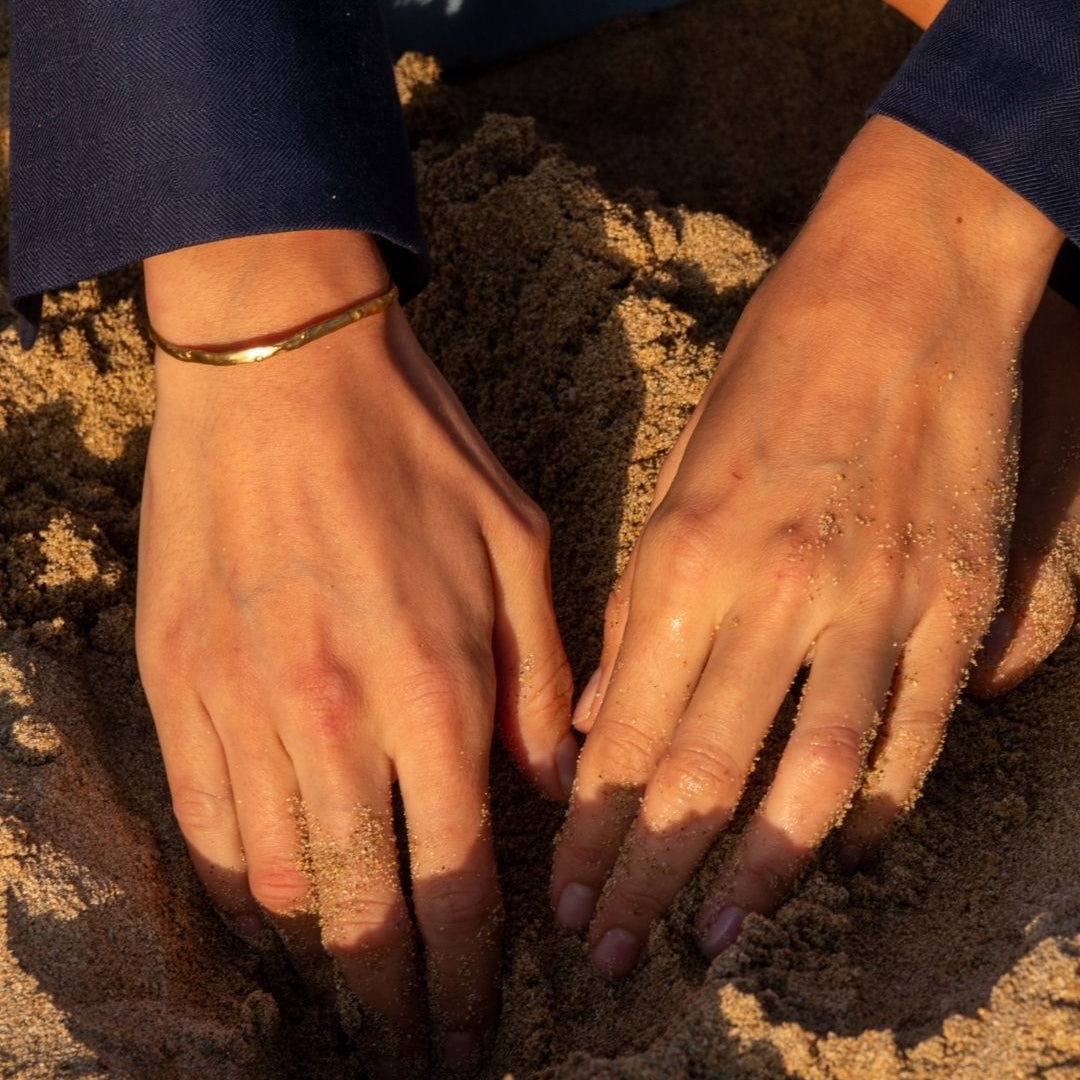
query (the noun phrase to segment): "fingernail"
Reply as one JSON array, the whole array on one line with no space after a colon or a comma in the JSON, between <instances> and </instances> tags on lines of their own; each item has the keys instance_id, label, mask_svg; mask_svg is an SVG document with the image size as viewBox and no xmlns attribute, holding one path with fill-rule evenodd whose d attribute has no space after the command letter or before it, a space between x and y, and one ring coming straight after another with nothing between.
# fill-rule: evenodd
<instances>
[{"instance_id":1,"label":"fingernail","mask_svg":"<svg viewBox=\"0 0 1080 1080\"><path fill-rule=\"evenodd\" d=\"M709 960L713 959L731 945L739 936L746 914L741 908L730 906L723 910L713 923L706 936L704 943L704 951Z\"/></svg>"},{"instance_id":2,"label":"fingernail","mask_svg":"<svg viewBox=\"0 0 1080 1080\"><path fill-rule=\"evenodd\" d=\"M861 866L864 856L863 848L859 845L854 843L847 843L842 845L837 855L837 860L841 872L847 875L854 874Z\"/></svg>"},{"instance_id":3,"label":"fingernail","mask_svg":"<svg viewBox=\"0 0 1080 1080\"><path fill-rule=\"evenodd\" d=\"M569 799L573 788L579 751L577 740L572 733L566 735L557 748L555 754L555 762L564 797Z\"/></svg>"},{"instance_id":4,"label":"fingernail","mask_svg":"<svg viewBox=\"0 0 1080 1080\"><path fill-rule=\"evenodd\" d=\"M446 1033L443 1038L442 1052L443 1061L446 1067L454 1071L462 1071L475 1067L482 1052L482 1040L478 1032L469 1030Z\"/></svg>"},{"instance_id":5,"label":"fingernail","mask_svg":"<svg viewBox=\"0 0 1080 1080\"><path fill-rule=\"evenodd\" d=\"M635 935L621 928L614 928L605 933L593 951L592 957L595 965L603 974L617 978L628 974L636 966L641 950L641 943Z\"/></svg>"},{"instance_id":6,"label":"fingernail","mask_svg":"<svg viewBox=\"0 0 1080 1080\"><path fill-rule=\"evenodd\" d=\"M573 882L565 886L559 898L556 913L558 921L567 929L581 929L589 924L598 898L598 891L582 884Z\"/></svg>"},{"instance_id":7,"label":"fingernail","mask_svg":"<svg viewBox=\"0 0 1080 1080\"><path fill-rule=\"evenodd\" d=\"M1015 635L1016 629L1015 619L1007 612L1002 611L996 616L984 640L982 661L983 665L993 667L997 665L1003 657Z\"/></svg>"}]
</instances>

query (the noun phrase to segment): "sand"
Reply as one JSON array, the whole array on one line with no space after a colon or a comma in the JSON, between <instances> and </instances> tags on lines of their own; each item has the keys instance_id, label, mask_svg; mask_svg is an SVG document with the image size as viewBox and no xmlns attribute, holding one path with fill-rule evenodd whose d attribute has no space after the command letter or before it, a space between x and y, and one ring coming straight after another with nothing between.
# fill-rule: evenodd
<instances>
[{"instance_id":1,"label":"sand","mask_svg":"<svg viewBox=\"0 0 1080 1080\"><path fill-rule=\"evenodd\" d=\"M398 66L437 276L409 314L499 457L552 517L557 609L579 681L596 663L604 597L640 526L659 464L716 362L742 305L811 202L832 161L912 39L901 20L867 0L795 5L788 0L716 0L604 28L576 43L446 86L432 62L410 56ZM156 744L133 661L132 630L138 492L153 397L138 277L129 271L65 290L49 302L41 342L22 355L7 324L0 337L0 1077L222 1080L358 1076L357 1058L328 1011L309 1002L278 948L253 951L231 938L202 897L172 821ZM578 936L555 929L545 898L549 853L560 812L525 787L500 754L495 762L493 816L507 905L503 1024L485 1078L797 1077L801 1080L978 1080L1080 1077L1080 691L1080 640L1074 635L1028 683L992 706L963 701L921 801L876 866L845 879L828 849L773 918L750 917L742 940L709 970L694 948L689 921L708 880L708 865L653 936L643 969L615 986L592 974Z\"/></svg>"}]
</instances>

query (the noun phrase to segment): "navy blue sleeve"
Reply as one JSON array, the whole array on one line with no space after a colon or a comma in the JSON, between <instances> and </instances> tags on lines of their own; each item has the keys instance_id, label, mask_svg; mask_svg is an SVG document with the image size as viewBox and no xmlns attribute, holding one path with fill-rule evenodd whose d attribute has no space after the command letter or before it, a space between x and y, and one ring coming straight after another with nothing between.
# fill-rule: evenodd
<instances>
[{"instance_id":1,"label":"navy blue sleeve","mask_svg":"<svg viewBox=\"0 0 1080 1080\"><path fill-rule=\"evenodd\" d=\"M370 232L379 239L391 273L406 298L422 286L427 270L410 160L377 0L49 0L14 0L11 11L10 293L27 347L36 333L42 292L167 250L234 236L304 229L345 228Z\"/></svg>"},{"instance_id":2,"label":"navy blue sleeve","mask_svg":"<svg viewBox=\"0 0 1080 1080\"><path fill-rule=\"evenodd\" d=\"M870 111L895 118L967 157L1042 211L1075 244L1080 243L1080 4L1075 0L949 0ZM1077 255L1069 245L1058 262L1053 283L1064 292L1075 282Z\"/></svg>"}]
</instances>

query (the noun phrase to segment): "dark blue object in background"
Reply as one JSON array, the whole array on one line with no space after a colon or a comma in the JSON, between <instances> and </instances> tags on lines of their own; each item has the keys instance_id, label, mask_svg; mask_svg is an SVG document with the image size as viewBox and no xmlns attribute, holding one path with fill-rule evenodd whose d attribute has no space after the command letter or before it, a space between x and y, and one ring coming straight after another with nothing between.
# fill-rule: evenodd
<instances>
[{"instance_id":1,"label":"dark blue object in background","mask_svg":"<svg viewBox=\"0 0 1080 1080\"><path fill-rule=\"evenodd\" d=\"M436 56L445 68L488 62L571 37L584 31L600 21L624 14L643 13L674 5L684 0L380 0L393 54L413 50Z\"/></svg>"},{"instance_id":2,"label":"dark blue object in background","mask_svg":"<svg viewBox=\"0 0 1080 1080\"><path fill-rule=\"evenodd\" d=\"M168 0L11 0L10 286L24 344L32 342L40 317L42 292L160 252L233 236L298 229L337 228L364 230L379 238L388 265L406 296L422 286L427 268L406 144L379 7L386 11L392 48L434 52L448 68L493 60L571 36L612 15L657 10L680 0ZM1040 209L1074 241L1080 240L1080 0L950 0L875 107L972 159ZM1063 262L1055 282L1071 276Z\"/></svg>"}]
</instances>

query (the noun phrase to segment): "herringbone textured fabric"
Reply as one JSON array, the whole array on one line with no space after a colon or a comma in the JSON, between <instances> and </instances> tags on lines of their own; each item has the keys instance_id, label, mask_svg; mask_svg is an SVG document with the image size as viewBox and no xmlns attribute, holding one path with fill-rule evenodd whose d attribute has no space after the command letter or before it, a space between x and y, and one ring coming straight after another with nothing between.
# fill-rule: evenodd
<instances>
[{"instance_id":1,"label":"herringbone textured fabric","mask_svg":"<svg viewBox=\"0 0 1080 1080\"><path fill-rule=\"evenodd\" d=\"M421 285L427 269L405 142L376 0L49 0L12 0L11 296L22 316L23 343L33 340L41 292L159 252L230 236L308 228L357 228L379 235L392 272L406 296ZM893 116L975 161L1046 213L1074 241L1080 241L1080 0L950 0L871 111Z\"/></svg>"},{"instance_id":2,"label":"herringbone textured fabric","mask_svg":"<svg viewBox=\"0 0 1080 1080\"><path fill-rule=\"evenodd\" d=\"M1040 209L1074 243L1080 243L1080 0L950 0L870 111L892 116L967 157ZM1054 283L1064 291L1076 284L1077 260L1071 253L1058 264Z\"/></svg>"},{"instance_id":3,"label":"herringbone textured fabric","mask_svg":"<svg viewBox=\"0 0 1080 1080\"><path fill-rule=\"evenodd\" d=\"M406 297L420 287L427 270L409 157L377 0L13 0L11 7L11 296L22 317L23 343L32 342L42 292L166 250L233 236L311 228L355 228L380 236L392 272Z\"/></svg>"}]
</instances>

